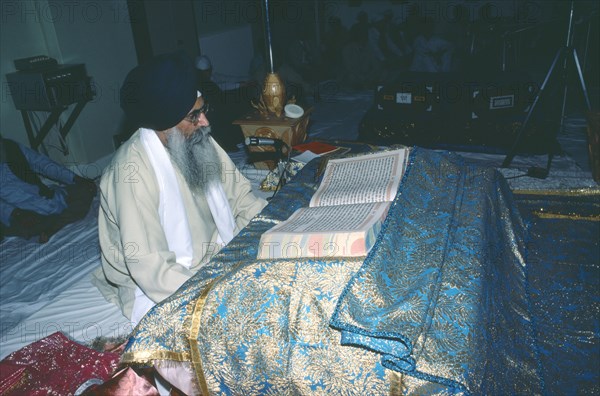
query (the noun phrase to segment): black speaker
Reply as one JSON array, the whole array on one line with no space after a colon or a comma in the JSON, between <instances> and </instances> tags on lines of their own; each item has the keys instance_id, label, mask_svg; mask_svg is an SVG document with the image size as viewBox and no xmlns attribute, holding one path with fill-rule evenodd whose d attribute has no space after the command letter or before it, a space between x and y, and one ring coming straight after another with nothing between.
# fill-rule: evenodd
<instances>
[{"instance_id":1,"label":"black speaker","mask_svg":"<svg viewBox=\"0 0 600 396\"><path fill-rule=\"evenodd\" d=\"M91 84L91 79L87 74L85 64L74 64L70 65L60 65L42 70L31 70L14 72L6 75L7 81L14 104L18 110L39 111L48 111L82 101L91 99L93 95Z\"/></svg>"}]
</instances>

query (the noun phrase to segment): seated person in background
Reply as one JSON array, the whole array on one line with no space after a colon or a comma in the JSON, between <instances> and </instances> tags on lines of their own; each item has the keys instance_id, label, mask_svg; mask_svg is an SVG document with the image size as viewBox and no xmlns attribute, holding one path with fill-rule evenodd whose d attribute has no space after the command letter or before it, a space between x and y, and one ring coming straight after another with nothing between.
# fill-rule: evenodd
<instances>
[{"instance_id":1,"label":"seated person in background","mask_svg":"<svg viewBox=\"0 0 600 396\"><path fill-rule=\"evenodd\" d=\"M94 282L108 300L116 303L133 323L137 323L153 305L171 295L244 227L266 205L266 201L255 196L247 179L242 176L226 153L210 136L211 128L205 114L207 104L202 94L197 91L196 72L192 60L181 51L156 57L130 71L120 91L121 106L125 113L140 128L117 151L110 166L105 171L100 181L101 198L99 216L99 236L103 265L94 274Z\"/></svg>"},{"instance_id":2,"label":"seated person in background","mask_svg":"<svg viewBox=\"0 0 600 396\"><path fill-rule=\"evenodd\" d=\"M410 71L419 72L448 72L452 71L452 65L454 49L454 45L441 34L441 29L437 29L433 23L426 23L422 25L421 34L417 35L414 41L413 46L414 53L412 62L409 68Z\"/></svg>"},{"instance_id":3,"label":"seated person in background","mask_svg":"<svg viewBox=\"0 0 600 396\"><path fill-rule=\"evenodd\" d=\"M469 34L469 27L470 23L469 10L465 7L459 4L452 8L451 12L443 19L424 22L421 26L421 32L415 38L413 43L414 53L413 60L409 70L419 72L455 72L461 69L466 61L470 39Z\"/></svg>"},{"instance_id":4,"label":"seated person in background","mask_svg":"<svg viewBox=\"0 0 600 396\"><path fill-rule=\"evenodd\" d=\"M211 116L211 124L214 128L213 137L222 148L229 152L238 150L237 145L243 142L244 138L241 129L238 125L233 125L233 121L239 118L246 112L250 110L250 98L245 97L242 84L235 83L224 86L231 88L226 91L222 90L220 85L213 81L213 67L211 61L205 54L196 58L195 64L197 71L198 89L202 94L203 98L209 103Z\"/></svg>"},{"instance_id":5,"label":"seated person in background","mask_svg":"<svg viewBox=\"0 0 600 396\"><path fill-rule=\"evenodd\" d=\"M96 186L94 182L76 175L62 165L35 151L12 140L0 138L0 175L1 179L0 198L0 231L2 236L17 236L25 238L39 237L39 242L44 243L55 233L67 224L83 218L89 210L92 200L96 193ZM40 177L47 178L59 184L45 184Z\"/></svg>"},{"instance_id":6,"label":"seated person in background","mask_svg":"<svg viewBox=\"0 0 600 396\"><path fill-rule=\"evenodd\" d=\"M313 40L308 28L304 23L296 26L292 25L288 26L290 30L289 35L285 36L287 39L278 44L281 52L284 55L282 64L278 68L277 72L286 84L286 94L287 98L295 97L298 103L304 103L310 98L315 96L315 89L317 85L324 77L325 70L321 62L318 48L314 45Z\"/></svg>"},{"instance_id":7,"label":"seated person in background","mask_svg":"<svg viewBox=\"0 0 600 396\"><path fill-rule=\"evenodd\" d=\"M356 28L351 30L349 41L344 47L342 53L343 70L340 72L341 76L340 81L351 89L374 89L375 85L381 80L382 70L382 66L375 55L368 41L368 30Z\"/></svg>"},{"instance_id":8,"label":"seated person in background","mask_svg":"<svg viewBox=\"0 0 600 396\"><path fill-rule=\"evenodd\" d=\"M323 61L323 65L326 71L323 77L326 78L335 78L342 66L342 50L348 39L348 32L342 23L340 18L336 16L330 16L328 20L327 29L324 35L323 41L321 45L321 50Z\"/></svg>"},{"instance_id":9,"label":"seated person in background","mask_svg":"<svg viewBox=\"0 0 600 396\"><path fill-rule=\"evenodd\" d=\"M397 69L404 66L407 62L406 59L411 52L411 48L405 41L403 33L400 29L394 22L394 15L392 10L386 10L380 20L373 24L369 30L369 40L374 52L380 61L384 63L386 67Z\"/></svg>"}]
</instances>

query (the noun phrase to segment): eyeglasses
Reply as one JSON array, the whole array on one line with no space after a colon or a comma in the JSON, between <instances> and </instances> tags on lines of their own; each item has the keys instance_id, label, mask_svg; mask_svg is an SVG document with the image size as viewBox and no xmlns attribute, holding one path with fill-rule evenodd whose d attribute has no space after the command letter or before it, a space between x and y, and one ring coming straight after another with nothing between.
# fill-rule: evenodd
<instances>
[{"instance_id":1,"label":"eyeglasses","mask_svg":"<svg viewBox=\"0 0 600 396\"><path fill-rule=\"evenodd\" d=\"M184 119L189 122L195 124L197 123L199 119L201 114L205 114L205 115L209 112L210 106L209 108L209 103L205 102L203 106L200 108L189 113Z\"/></svg>"}]
</instances>

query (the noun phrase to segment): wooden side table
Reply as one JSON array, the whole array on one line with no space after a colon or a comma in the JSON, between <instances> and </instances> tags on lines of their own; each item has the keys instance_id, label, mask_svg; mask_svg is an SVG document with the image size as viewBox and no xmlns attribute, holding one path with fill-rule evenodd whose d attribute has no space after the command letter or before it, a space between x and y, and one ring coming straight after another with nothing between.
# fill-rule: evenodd
<instances>
[{"instance_id":1,"label":"wooden side table","mask_svg":"<svg viewBox=\"0 0 600 396\"><path fill-rule=\"evenodd\" d=\"M307 136L307 128L310 116L313 109L309 108L304 113L302 117L298 118L290 118L283 115L279 117L273 115L263 116L257 111L251 112L241 119L236 120L232 123L240 126L245 137L261 137L281 140L290 148L294 145L304 142ZM257 169L266 169L271 170L275 168L276 164L276 151L275 147L269 146L248 146L251 161ZM285 149L284 154L287 154L287 149ZM273 159L264 159L269 157Z\"/></svg>"}]
</instances>

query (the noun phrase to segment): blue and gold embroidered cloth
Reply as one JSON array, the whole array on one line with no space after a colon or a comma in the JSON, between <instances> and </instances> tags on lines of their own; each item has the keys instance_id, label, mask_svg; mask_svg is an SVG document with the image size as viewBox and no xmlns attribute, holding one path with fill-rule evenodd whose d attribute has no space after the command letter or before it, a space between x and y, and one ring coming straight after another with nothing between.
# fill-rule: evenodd
<instances>
[{"instance_id":1,"label":"blue and gold embroidered cloth","mask_svg":"<svg viewBox=\"0 0 600 396\"><path fill-rule=\"evenodd\" d=\"M233 241L171 297L156 306L136 327L123 356L124 363L187 362L193 367L200 391L212 394L488 394L543 393L530 310L524 243L527 232L505 181L496 170L467 165L459 156L413 148L409 165L376 244L366 258L323 260L255 260L260 235L309 201L316 188L318 163L309 163Z\"/></svg>"}]
</instances>

